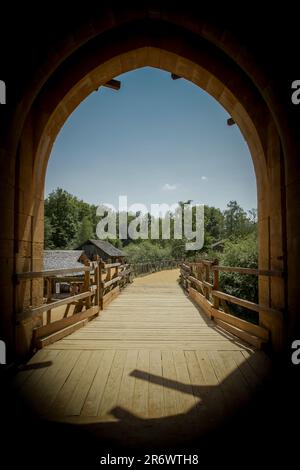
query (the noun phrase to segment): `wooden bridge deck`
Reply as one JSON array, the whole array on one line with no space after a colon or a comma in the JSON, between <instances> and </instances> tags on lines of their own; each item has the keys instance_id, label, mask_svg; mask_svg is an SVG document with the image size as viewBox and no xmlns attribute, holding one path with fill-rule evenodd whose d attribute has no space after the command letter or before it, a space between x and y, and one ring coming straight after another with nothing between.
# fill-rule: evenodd
<instances>
[{"instance_id":1,"label":"wooden bridge deck","mask_svg":"<svg viewBox=\"0 0 300 470\"><path fill-rule=\"evenodd\" d=\"M73 334L39 351L16 377L16 386L40 414L51 419L79 423L97 423L122 421L147 422L151 420L165 420L169 417L181 416L184 423L193 423L206 429L236 410L250 399L251 395L263 380L269 367L269 362L266 356L227 332L223 331L207 318L188 298L177 283L178 271L173 270L136 279L134 283L128 287L94 320Z\"/></svg>"}]
</instances>

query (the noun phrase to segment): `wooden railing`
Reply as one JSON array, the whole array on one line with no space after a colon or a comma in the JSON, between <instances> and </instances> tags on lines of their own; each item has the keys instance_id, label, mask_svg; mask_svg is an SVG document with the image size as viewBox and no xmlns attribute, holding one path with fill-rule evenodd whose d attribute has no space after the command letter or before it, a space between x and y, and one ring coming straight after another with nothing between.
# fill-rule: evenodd
<instances>
[{"instance_id":1,"label":"wooden railing","mask_svg":"<svg viewBox=\"0 0 300 470\"><path fill-rule=\"evenodd\" d=\"M150 261L146 261L139 263L132 263L132 268L135 276L142 276L147 274L164 270L168 269L172 269L180 267L181 263L181 260L165 259L166 260Z\"/></svg>"},{"instance_id":2,"label":"wooden railing","mask_svg":"<svg viewBox=\"0 0 300 470\"><path fill-rule=\"evenodd\" d=\"M270 329L261 325L260 317L257 325L234 315L232 313L228 307L228 302L256 312L269 314L276 324L282 324L283 319L283 315L282 311L228 294L220 290L220 272L228 272L248 275L280 277L283 277L283 272L274 270L263 270L248 268L223 266L219 266L216 261L202 260L195 262L182 262L180 269L180 282L185 290L187 290L191 299L201 306L211 319L213 319L222 327L238 336L257 347L261 347L265 343L269 342L270 338Z\"/></svg>"},{"instance_id":3,"label":"wooden railing","mask_svg":"<svg viewBox=\"0 0 300 470\"><path fill-rule=\"evenodd\" d=\"M44 279L44 297L41 305L31 306L16 314L16 323L20 325L25 321L39 317L39 326L32 328L32 349L39 348L52 343L81 327L98 314L111 301L119 294L120 290L133 280L133 273L130 265L118 263L108 263L98 260L85 265L73 268L20 273L16 275L16 282L20 284L25 281ZM70 287L70 295L56 294L56 284L67 283ZM60 319L52 317L57 316L58 308L66 306L65 310L59 312ZM73 312L69 311L73 305Z\"/></svg>"}]
</instances>

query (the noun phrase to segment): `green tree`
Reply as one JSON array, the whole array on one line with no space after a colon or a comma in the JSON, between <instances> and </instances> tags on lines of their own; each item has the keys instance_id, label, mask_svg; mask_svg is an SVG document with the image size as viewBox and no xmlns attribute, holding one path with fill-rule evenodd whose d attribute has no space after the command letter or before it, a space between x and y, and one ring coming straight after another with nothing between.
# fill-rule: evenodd
<instances>
[{"instance_id":1,"label":"green tree","mask_svg":"<svg viewBox=\"0 0 300 470\"><path fill-rule=\"evenodd\" d=\"M171 251L171 247L169 246L165 248L153 243L149 240L141 240L140 243L132 243L123 248L123 250L128 258L129 262L138 263L150 261L154 261L166 259L172 259Z\"/></svg>"},{"instance_id":2,"label":"green tree","mask_svg":"<svg viewBox=\"0 0 300 470\"><path fill-rule=\"evenodd\" d=\"M56 190L51 192L45 202L45 215L48 219L52 228L52 233L51 237L54 248L68 248L74 239L75 238L78 226L78 209L74 197L64 190L58 187Z\"/></svg>"},{"instance_id":3,"label":"green tree","mask_svg":"<svg viewBox=\"0 0 300 470\"><path fill-rule=\"evenodd\" d=\"M252 231L253 227L253 223L248 217L246 212L238 205L237 201L231 201L227 204L227 208L224 212L224 222L225 236L228 237L235 238L246 235Z\"/></svg>"},{"instance_id":4,"label":"green tree","mask_svg":"<svg viewBox=\"0 0 300 470\"><path fill-rule=\"evenodd\" d=\"M205 230L209 235L213 242L221 239L223 235L224 227L224 216L221 210L217 208L208 206L205 205L204 210L204 219L205 227L204 225Z\"/></svg>"},{"instance_id":5,"label":"green tree","mask_svg":"<svg viewBox=\"0 0 300 470\"><path fill-rule=\"evenodd\" d=\"M54 247L53 240L52 242L53 229L49 217L45 216L44 225L44 248L47 249L53 249Z\"/></svg>"},{"instance_id":6,"label":"green tree","mask_svg":"<svg viewBox=\"0 0 300 470\"><path fill-rule=\"evenodd\" d=\"M258 268L258 250L257 235L254 231L243 238L232 241L230 240L226 241L223 253L219 257L219 264L226 266L233 266L253 268ZM220 282L220 288L225 292L234 296L258 303L258 277L255 275L249 275L225 272L221 273ZM232 312L250 321L257 322L257 315L256 313L235 305L229 305Z\"/></svg>"},{"instance_id":7,"label":"green tree","mask_svg":"<svg viewBox=\"0 0 300 470\"><path fill-rule=\"evenodd\" d=\"M78 229L77 234L74 245L78 246L85 242L86 240L95 238L95 237L93 229L93 225L90 219L86 216L84 216L80 224Z\"/></svg>"}]
</instances>

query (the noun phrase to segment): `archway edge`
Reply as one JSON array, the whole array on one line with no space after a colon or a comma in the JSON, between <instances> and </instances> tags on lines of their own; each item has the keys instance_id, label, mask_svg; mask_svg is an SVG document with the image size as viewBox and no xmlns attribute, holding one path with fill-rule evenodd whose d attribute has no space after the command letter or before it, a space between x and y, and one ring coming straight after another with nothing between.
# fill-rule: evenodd
<instances>
[{"instance_id":1,"label":"archway edge","mask_svg":"<svg viewBox=\"0 0 300 470\"><path fill-rule=\"evenodd\" d=\"M17 224L15 228L15 239L18 245L15 255L16 271L42 270L43 256L43 200L44 178L51 149L57 134L68 117L83 99L108 80L131 70L146 66L151 66L172 72L195 83L216 99L231 115L238 125L248 144L252 156L257 178L259 218L260 224L259 239L260 249L259 264L262 269L281 269L284 263L283 250L282 197L280 184L283 168L280 159L280 142L275 124L263 98L250 80L237 65L207 43L202 43L203 49L187 42L185 36L165 38L151 38L140 31L140 36L129 37L126 41L121 41L119 35L113 43L100 44L100 51L91 44L87 44L88 52L86 48L80 48L74 56L64 62L60 66L44 85L33 104L26 120L20 141L17 202ZM272 295L272 281L260 280L260 303L280 309L284 304L284 284L276 285L277 296ZM41 290L39 286L28 294L24 291L15 302L17 309L38 301L41 295ZM282 338L282 327L274 324L272 319L265 315L261 315L261 324L269 328L274 338L274 343L279 344ZM28 192L28 180L33 183Z\"/></svg>"},{"instance_id":2,"label":"archway edge","mask_svg":"<svg viewBox=\"0 0 300 470\"><path fill-rule=\"evenodd\" d=\"M205 68L180 55L158 47L144 46L115 56L96 67L82 77L64 96L54 109L49 117L41 135L37 149L35 163L35 174L39 182L44 181L48 161L53 144L60 130L70 115L82 101L108 81L127 72L148 66L172 73L192 82L213 97L232 117L238 126L248 145L252 157L259 191L262 184L267 185L267 170L263 145L254 123L245 108L231 90L222 83L218 78Z\"/></svg>"}]
</instances>

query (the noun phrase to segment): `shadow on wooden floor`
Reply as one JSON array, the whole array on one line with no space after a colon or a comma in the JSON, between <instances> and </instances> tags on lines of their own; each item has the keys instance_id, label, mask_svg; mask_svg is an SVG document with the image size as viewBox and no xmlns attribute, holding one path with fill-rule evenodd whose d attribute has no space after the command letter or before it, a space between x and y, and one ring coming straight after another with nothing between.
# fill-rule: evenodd
<instances>
[{"instance_id":1,"label":"shadow on wooden floor","mask_svg":"<svg viewBox=\"0 0 300 470\"><path fill-rule=\"evenodd\" d=\"M146 453L179 454L198 453L200 464L209 458L210 464L227 463L236 466L237 453L243 453L247 464L270 463L278 457L285 457L286 466L298 448L298 434L293 432L293 423L297 425L299 413L299 390L295 368L284 366L275 367L272 374L252 396L250 402L244 406L236 407L237 403L233 403L236 412L219 422L208 423L210 416L209 411L214 397L212 387L196 386L192 391L203 399L202 405L194 407L186 413L174 416L155 419L141 419L122 407L115 407L110 413L117 419L113 422L94 422L75 424L42 420L24 401L19 393L12 390L9 381L2 382L1 393L2 459L7 458L9 463L24 463L41 464L40 459L59 468L63 463L72 464L97 465L102 455L142 455ZM188 393L187 385L136 370L132 374L139 380L144 380ZM222 390L230 393L234 372L222 384Z\"/></svg>"}]
</instances>

